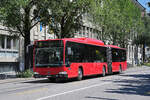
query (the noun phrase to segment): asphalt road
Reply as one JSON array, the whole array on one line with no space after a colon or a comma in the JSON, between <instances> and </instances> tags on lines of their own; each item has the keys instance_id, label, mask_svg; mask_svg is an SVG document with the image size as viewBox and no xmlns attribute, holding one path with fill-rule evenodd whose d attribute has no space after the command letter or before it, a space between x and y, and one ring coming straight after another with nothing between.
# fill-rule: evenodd
<instances>
[{"instance_id":1,"label":"asphalt road","mask_svg":"<svg viewBox=\"0 0 150 100\"><path fill-rule=\"evenodd\" d=\"M85 80L79 81L69 80L69 82L62 83L64 82L53 83L46 79L40 79L24 80L20 80L9 82L0 82L0 100L150 100L150 67L146 67L142 66L144 67L137 67L131 68L121 74L117 74L111 75L104 77L96 76L98 77L90 77L83 79Z\"/></svg>"}]
</instances>

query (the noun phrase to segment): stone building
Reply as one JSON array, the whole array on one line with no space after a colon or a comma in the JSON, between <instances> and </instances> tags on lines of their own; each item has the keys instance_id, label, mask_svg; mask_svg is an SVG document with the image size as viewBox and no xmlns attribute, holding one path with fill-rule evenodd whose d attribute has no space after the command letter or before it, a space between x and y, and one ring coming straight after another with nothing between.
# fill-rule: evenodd
<instances>
[{"instance_id":1,"label":"stone building","mask_svg":"<svg viewBox=\"0 0 150 100\"><path fill-rule=\"evenodd\" d=\"M14 30L10 36L10 33L7 28L1 25L0 26L0 74L8 74L13 73L16 69L17 71L17 68L19 60L19 37L17 36L15 36L12 34L16 32Z\"/></svg>"},{"instance_id":2,"label":"stone building","mask_svg":"<svg viewBox=\"0 0 150 100\"><path fill-rule=\"evenodd\" d=\"M147 61L150 61L150 47L148 46L146 46L145 49L145 56Z\"/></svg>"}]
</instances>

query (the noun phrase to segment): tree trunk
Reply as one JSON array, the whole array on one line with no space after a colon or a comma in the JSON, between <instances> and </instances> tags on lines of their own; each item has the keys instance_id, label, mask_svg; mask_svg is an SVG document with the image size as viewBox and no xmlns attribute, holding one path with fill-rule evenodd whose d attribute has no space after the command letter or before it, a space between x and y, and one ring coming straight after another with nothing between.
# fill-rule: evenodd
<instances>
[{"instance_id":1,"label":"tree trunk","mask_svg":"<svg viewBox=\"0 0 150 100\"><path fill-rule=\"evenodd\" d=\"M27 46L30 44L30 31L28 31L30 30L26 31L26 33L24 41L24 62L25 70L29 69L29 50Z\"/></svg>"},{"instance_id":2,"label":"tree trunk","mask_svg":"<svg viewBox=\"0 0 150 100\"><path fill-rule=\"evenodd\" d=\"M62 27L61 26L61 31L59 39L60 38L65 38L64 28Z\"/></svg>"},{"instance_id":3,"label":"tree trunk","mask_svg":"<svg viewBox=\"0 0 150 100\"><path fill-rule=\"evenodd\" d=\"M29 69L29 52L27 48L29 47L27 47L30 43L30 29L31 25L30 14L30 8L28 7L26 8L25 9L25 16L24 29L25 38L24 39L24 62L25 70Z\"/></svg>"},{"instance_id":4,"label":"tree trunk","mask_svg":"<svg viewBox=\"0 0 150 100\"><path fill-rule=\"evenodd\" d=\"M61 22L61 31L60 38L71 38L72 36L72 34L70 34L72 27L71 28L72 23L71 25L69 21L68 22L69 19L67 19L66 23L65 21L65 17L66 16L62 17ZM70 20L71 20L72 19L70 19Z\"/></svg>"},{"instance_id":5,"label":"tree trunk","mask_svg":"<svg viewBox=\"0 0 150 100\"><path fill-rule=\"evenodd\" d=\"M64 16L61 20L61 31L60 38L64 38L65 37L65 33L63 32L65 32L64 29L64 23L65 25L64 19L65 21Z\"/></svg>"}]
</instances>

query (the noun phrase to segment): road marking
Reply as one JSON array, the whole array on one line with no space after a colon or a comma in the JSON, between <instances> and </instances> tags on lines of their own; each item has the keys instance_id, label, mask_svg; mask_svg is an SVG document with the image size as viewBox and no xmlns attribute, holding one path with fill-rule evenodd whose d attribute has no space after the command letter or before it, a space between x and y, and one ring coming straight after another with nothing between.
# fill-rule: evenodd
<instances>
[{"instance_id":1,"label":"road marking","mask_svg":"<svg viewBox=\"0 0 150 100\"><path fill-rule=\"evenodd\" d=\"M28 94L35 93L48 90L48 88L41 88L39 89L28 90L26 91L15 93L15 94L19 95L23 95Z\"/></svg>"},{"instance_id":2,"label":"road marking","mask_svg":"<svg viewBox=\"0 0 150 100\"><path fill-rule=\"evenodd\" d=\"M100 86L112 83L113 82L104 82L106 83L97 84L90 86L82 88L77 89L70 91L60 93L52 95L51 95L44 97L36 99L37 100L42 100L54 97L66 94L75 92L87 89Z\"/></svg>"}]
</instances>

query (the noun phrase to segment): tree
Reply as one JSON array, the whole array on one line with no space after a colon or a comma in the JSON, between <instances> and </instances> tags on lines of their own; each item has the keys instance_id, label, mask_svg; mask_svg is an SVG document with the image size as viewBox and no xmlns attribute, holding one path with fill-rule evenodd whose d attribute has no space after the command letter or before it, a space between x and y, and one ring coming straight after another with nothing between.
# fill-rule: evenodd
<instances>
[{"instance_id":1,"label":"tree","mask_svg":"<svg viewBox=\"0 0 150 100\"><path fill-rule=\"evenodd\" d=\"M53 2L50 1L49 4L49 9L51 9L52 17L51 19L50 30L53 30L54 34L57 34L55 35L59 38L72 37L74 37L74 34L73 34L77 29L78 31L83 23L82 22L82 18L84 14L89 12L91 5L92 2L96 2L92 0L71 0L73 1L69 0L53 0Z\"/></svg>"},{"instance_id":2,"label":"tree","mask_svg":"<svg viewBox=\"0 0 150 100\"><path fill-rule=\"evenodd\" d=\"M12 30L16 30L18 32L15 34L18 34L24 37L24 51L25 59L24 63L25 65L25 69L27 69L29 68L28 54L26 51L27 47L30 43L30 34L31 36L30 30L36 25L40 22L44 25L48 24L50 16L50 11L46 8L48 8L47 0L0 0L0 22L5 26L7 26L11 33Z\"/></svg>"},{"instance_id":3,"label":"tree","mask_svg":"<svg viewBox=\"0 0 150 100\"><path fill-rule=\"evenodd\" d=\"M106 41L110 41L115 45L120 45L122 47L126 47L128 45L130 37L130 34L135 33L139 33L140 32L139 28L141 24L141 12L139 8L129 0L121 0L123 1L117 0L99 0L99 1L102 6L96 6L94 10L92 10L92 14L96 24L98 24L99 28L100 26L102 30L102 34L99 35L103 35L102 38L102 40ZM133 31L134 29L134 32Z\"/></svg>"},{"instance_id":4,"label":"tree","mask_svg":"<svg viewBox=\"0 0 150 100\"><path fill-rule=\"evenodd\" d=\"M145 16L144 18L143 16L143 20L142 18L144 25L143 23L143 28L142 33L137 35L137 37L133 40L133 44L140 45L142 45L143 51L142 49L143 53L142 52L143 56L143 62L145 62L145 46L148 45L149 47L150 43L150 39L149 41L150 37L150 18L149 18Z\"/></svg>"},{"instance_id":5,"label":"tree","mask_svg":"<svg viewBox=\"0 0 150 100\"><path fill-rule=\"evenodd\" d=\"M0 22L4 24L3 25L8 27L9 30L10 28L10 32L13 30L17 30L17 32L16 34L22 35L24 38L24 51L25 59L24 63L25 65L25 69L28 69L29 67L28 62L28 54L26 51L27 47L30 43L30 34L31 36L30 30L39 23L42 23L42 25L49 25L50 29L51 30L56 34L58 38L73 37L74 33L73 35L72 32L79 28L82 22L82 16L84 13L89 11L91 2L94 2L91 0L0 0Z\"/></svg>"}]
</instances>

